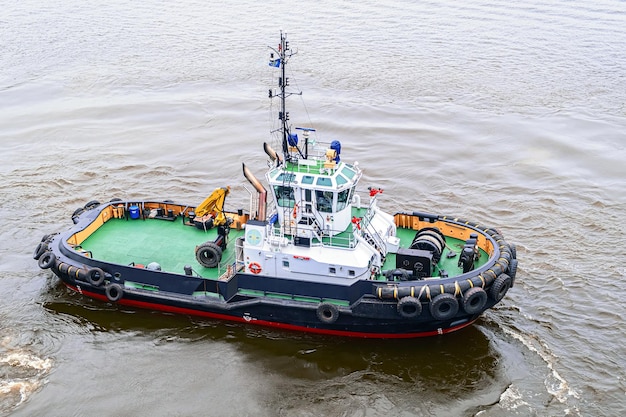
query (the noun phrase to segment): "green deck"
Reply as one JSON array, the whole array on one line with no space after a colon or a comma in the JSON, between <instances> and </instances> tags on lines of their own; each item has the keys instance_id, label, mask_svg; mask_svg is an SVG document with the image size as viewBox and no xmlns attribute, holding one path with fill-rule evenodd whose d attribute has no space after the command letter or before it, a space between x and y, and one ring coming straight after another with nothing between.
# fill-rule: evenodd
<instances>
[{"instance_id":1,"label":"green deck","mask_svg":"<svg viewBox=\"0 0 626 417\"><path fill-rule=\"evenodd\" d=\"M137 220L111 219L81 244L82 249L90 251L94 258L123 265L140 264L147 265L152 262L159 263L163 271L178 273L184 273L184 267L189 264L201 276L210 279L216 279L225 271L221 268L205 268L198 263L195 257L195 248L202 243L215 240L217 236L217 228L206 231L185 225L180 218L174 221L155 219ZM452 258L445 257L450 250L446 248L441 260L432 275L439 276L441 270L445 270L450 277L462 273L457 264L464 241L447 237L447 245L458 255ZM224 265L234 262L236 238L243 235L243 230L230 229L229 244L223 254L222 261ZM397 236L401 239L401 247L409 247L416 233L414 230L397 228ZM396 264L396 254L388 253L383 270L394 269ZM333 244L345 247L346 238L342 239L335 237ZM481 250L481 258L478 264L486 262L488 255ZM323 243L328 244L325 238Z\"/></svg>"},{"instance_id":2,"label":"green deck","mask_svg":"<svg viewBox=\"0 0 626 417\"><path fill-rule=\"evenodd\" d=\"M434 271L432 276L440 276L440 271L445 270L448 274L448 276L453 276L462 274L462 268L458 267L459 256L465 243L464 241L446 236L446 244L449 248L445 248L440 261ZM402 247L407 247L411 244L416 233L416 231L412 229L397 228L397 237L400 238ZM384 269L393 269L396 264L396 254L390 253L387 256ZM481 265L488 261L488 254L482 250L480 250L481 257L475 265ZM446 256L451 250L456 253L456 257L448 258Z\"/></svg>"},{"instance_id":3,"label":"green deck","mask_svg":"<svg viewBox=\"0 0 626 417\"><path fill-rule=\"evenodd\" d=\"M155 219L138 220L111 219L101 227L80 245L84 250L91 251L94 258L123 265L138 264L147 265L152 262L158 262L164 271L179 273L184 273L184 265L191 265L194 270L203 277L217 279L223 271L218 268L205 268L198 263L195 257L195 248L202 243L215 240L217 236L217 229L200 230L195 227L182 224L181 217L174 221ZM223 261L234 259L235 246L234 242L236 238L243 235L243 231L231 229L229 236L229 244L222 257Z\"/></svg>"}]
</instances>

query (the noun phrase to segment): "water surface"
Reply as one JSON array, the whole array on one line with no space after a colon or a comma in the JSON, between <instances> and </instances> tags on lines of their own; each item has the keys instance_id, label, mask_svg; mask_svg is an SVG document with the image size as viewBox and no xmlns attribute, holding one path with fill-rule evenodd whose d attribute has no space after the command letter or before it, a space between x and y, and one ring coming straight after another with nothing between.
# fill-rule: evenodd
<instances>
[{"instance_id":1,"label":"water surface","mask_svg":"<svg viewBox=\"0 0 626 417\"><path fill-rule=\"evenodd\" d=\"M323 1L291 5L281 2L129 2L118 0L101 4L73 1L11 1L0 10L0 144L0 200L0 415L58 415L405 416L621 415L626 408L624 306L624 262L626 199L626 56L626 6L618 1L492 2L365 1L345 4ZM303 335L121 308L68 293L48 271L40 271L31 253L43 235L69 227L71 212L91 200L107 201L112 198L167 198L197 204L217 186L232 185L231 208L247 207L241 161L261 177L267 162L261 147L272 126L267 90L274 80L266 46L276 44L281 27L299 53L292 59L291 87L305 94L292 100L291 121L316 127L321 140L341 139L343 159L358 160L365 173L361 185L385 188L381 205L393 212L397 206L467 218L500 228L509 241L516 243L520 264L517 282L504 301L470 328L444 337L407 341L364 341Z\"/></svg>"}]
</instances>

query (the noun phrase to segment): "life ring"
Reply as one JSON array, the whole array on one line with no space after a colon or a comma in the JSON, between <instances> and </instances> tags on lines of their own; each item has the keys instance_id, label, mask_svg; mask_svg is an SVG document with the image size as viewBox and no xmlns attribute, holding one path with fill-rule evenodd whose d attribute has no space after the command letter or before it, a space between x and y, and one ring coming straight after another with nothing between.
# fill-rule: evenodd
<instances>
[{"instance_id":1,"label":"life ring","mask_svg":"<svg viewBox=\"0 0 626 417\"><path fill-rule=\"evenodd\" d=\"M123 296L124 292L123 288L120 284L114 283L109 283L105 288L105 293L108 300L112 302L116 302L120 300Z\"/></svg>"},{"instance_id":2,"label":"life ring","mask_svg":"<svg viewBox=\"0 0 626 417\"><path fill-rule=\"evenodd\" d=\"M405 296L399 300L397 306L397 310L398 314L404 318L409 319L418 317L422 311L422 306L418 299L414 297L410 296Z\"/></svg>"},{"instance_id":3,"label":"life ring","mask_svg":"<svg viewBox=\"0 0 626 417\"><path fill-rule=\"evenodd\" d=\"M506 274L500 274L494 281L490 289L489 294L497 303L504 297L508 290L511 286L512 280L510 276Z\"/></svg>"},{"instance_id":4,"label":"life ring","mask_svg":"<svg viewBox=\"0 0 626 417\"><path fill-rule=\"evenodd\" d=\"M45 252L47 248L47 244L43 242L40 242L34 251L33 255L33 259L38 260L44 252Z\"/></svg>"},{"instance_id":5,"label":"life ring","mask_svg":"<svg viewBox=\"0 0 626 417\"><path fill-rule=\"evenodd\" d=\"M298 205L299 204L295 203L293 209L293 215L292 213L293 219L295 219L297 218L298 209Z\"/></svg>"},{"instance_id":6,"label":"life ring","mask_svg":"<svg viewBox=\"0 0 626 417\"><path fill-rule=\"evenodd\" d=\"M262 270L262 269L259 263L255 262L251 262L248 267L251 273L255 274L255 275L260 273Z\"/></svg>"},{"instance_id":7,"label":"life ring","mask_svg":"<svg viewBox=\"0 0 626 417\"><path fill-rule=\"evenodd\" d=\"M56 257L54 253L49 251L42 254L38 261L38 264L41 269L46 269L50 268L54 265L56 261Z\"/></svg>"},{"instance_id":8,"label":"life ring","mask_svg":"<svg viewBox=\"0 0 626 417\"><path fill-rule=\"evenodd\" d=\"M446 293L442 293L433 298L430 304L429 308L432 316L437 320L446 320L450 319L456 315L459 309L459 305L456 299L452 294Z\"/></svg>"},{"instance_id":9,"label":"life ring","mask_svg":"<svg viewBox=\"0 0 626 417\"><path fill-rule=\"evenodd\" d=\"M96 268L89 269L86 275L87 281L94 286L99 286L104 282L105 278L105 274L103 270L99 268L95 267Z\"/></svg>"},{"instance_id":10,"label":"life ring","mask_svg":"<svg viewBox=\"0 0 626 417\"><path fill-rule=\"evenodd\" d=\"M321 303L317 308L316 312L318 319L322 322L326 324L331 324L337 321L339 316L339 312L338 307L334 305L329 303Z\"/></svg>"},{"instance_id":11,"label":"life ring","mask_svg":"<svg viewBox=\"0 0 626 417\"><path fill-rule=\"evenodd\" d=\"M466 291L462 299L462 305L465 312L472 315L481 312L486 304L488 297L486 292L480 287L474 287Z\"/></svg>"}]
</instances>

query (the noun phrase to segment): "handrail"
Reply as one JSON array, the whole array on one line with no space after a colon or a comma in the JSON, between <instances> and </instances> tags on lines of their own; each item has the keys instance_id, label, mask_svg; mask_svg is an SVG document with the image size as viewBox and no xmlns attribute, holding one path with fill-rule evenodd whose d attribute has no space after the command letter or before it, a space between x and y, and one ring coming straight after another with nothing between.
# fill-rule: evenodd
<instances>
[{"instance_id":1,"label":"handrail","mask_svg":"<svg viewBox=\"0 0 626 417\"><path fill-rule=\"evenodd\" d=\"M355 239L353 235L343 236L332 235L328 236L321 236L314 230L308 229L311 233L312 241L310 246L335 247L342 247L346 248L354 246ZM276 228L268 224L267 227L268 233L268 237L273 237L286 238L293 241L293 235L286 235L283 230L283 228L279 228L277 233ZM330 229L331 231L340 233L342 231Z\"/></svg>"}]
</instances>

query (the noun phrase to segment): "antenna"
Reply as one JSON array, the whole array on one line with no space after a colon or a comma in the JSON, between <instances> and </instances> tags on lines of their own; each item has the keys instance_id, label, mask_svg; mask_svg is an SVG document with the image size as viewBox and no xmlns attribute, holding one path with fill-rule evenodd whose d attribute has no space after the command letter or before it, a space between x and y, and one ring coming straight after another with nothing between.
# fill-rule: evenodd
<instances>
[{"instance_id":1,"label":"antenna","mask_svg":"<svg viewBox=\"0 0 626 417\"><path fill-rule=\"evenodd\" d=\"M289 58L297 53L291 50L285 33L281 30L280 33L280 43L276 49L269 47L273 51L270 55L269 65L281 69L281 74L278 80L279 93L275 93L271 88L268 94L269 98L278 97L281 102L278 118L280 120L282 136L281 140L282 144L283 160L286 162L291 161L295 155L291 155L293 151L297 151L301 158L307 159L298 146L297 135L290 133L289 118L289 113L286 106L286 98L293 94L302 94L287 92L286 88L289 86L289 79L286 74L286 66Z\"/></svg>"}]
</instances>

